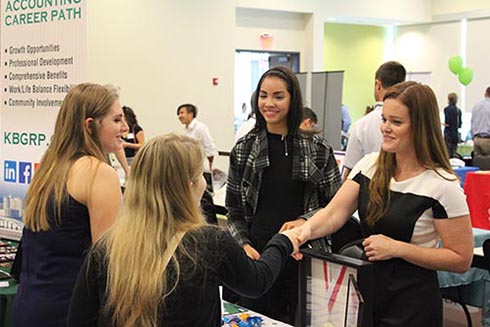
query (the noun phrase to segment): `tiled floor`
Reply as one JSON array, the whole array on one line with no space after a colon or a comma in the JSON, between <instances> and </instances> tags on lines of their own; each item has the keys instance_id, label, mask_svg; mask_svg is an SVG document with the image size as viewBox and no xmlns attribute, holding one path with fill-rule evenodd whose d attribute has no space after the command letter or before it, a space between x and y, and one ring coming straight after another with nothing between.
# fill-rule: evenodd
<instances>
[{"instance_id":1,"label":"tiled floor","mask_svg":"<svg viewBox=\"0 0 490 327\"><path fill-rule=\"evenodd\" d=\"M445 300L444 303L444 313L443 311L444 318L444 322L443 327L462 327L467 326L467 323L465 315L460 305L455 303L449 302ZM481 309L469 306L468 307L472 321L472 327L482 327L482 321L481 323L482 316Z\"/></svg>"}]
</instances>

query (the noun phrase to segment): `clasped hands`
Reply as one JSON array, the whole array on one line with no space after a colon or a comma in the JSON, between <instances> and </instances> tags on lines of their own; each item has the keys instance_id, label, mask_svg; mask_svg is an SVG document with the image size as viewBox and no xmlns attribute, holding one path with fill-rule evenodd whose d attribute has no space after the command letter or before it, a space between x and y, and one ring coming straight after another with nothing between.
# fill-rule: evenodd
<instances>
[{"instance_id":1,"label":"clasped hands","mask_svg":"<svg viewBox=\"0 0 490 327\"><path fill-rule=\"evenodd\" d=\"M298 260L302 260L303 254L299 251L299 247L309 240L311 235L311 229L309 224L305 224L306 220L302 218L296 220L284 223L279 231L279 233L286 235L290 239L293 244L294 249L291 255L294 259Z\"/></svg>"},{"instance_id":2,"label":"clasped hands","mask_svg":"<svg viewBox=\"0 0 490 327\"><path fill-rule=\"evenodd\" d=\"M302 255L299 251L299 247L306 242L309 238L309 234L305 234L305 232L302 232L303 228L302 227L305 221L304 219L297 219L297 220L284 223L279 232L281 234L287 236L293 245L293 251L290 255L297 260L301 260ZM247 256L254 260L258 260L260 258L260 254L254 247L247 243L243 245L244 252L246 252Z\"/></svg>"},{"instance_id":3,"label":"clasped hands","mask_svg":"<svg viewBox=\"0 0 490 327\"><path fill-rule=\"evenodd\" d=\"M369 261L387 260L398 256L397 250L399 249L402 242L393 239L382 234L376 234L365 238L362 244L366 255ZM303 259L303 254L299 251L299 247L311 239L312 232L310 224L306 223L305 219L300 218L296 220L284 223L279 232L279 233L288 237L292 243L294 249L291 255L294 259L299 260ZM258 260L260 258L260 254L249 244L245 244L243 247L248 256L254 260Z\"/></svg>"}]
</instances>

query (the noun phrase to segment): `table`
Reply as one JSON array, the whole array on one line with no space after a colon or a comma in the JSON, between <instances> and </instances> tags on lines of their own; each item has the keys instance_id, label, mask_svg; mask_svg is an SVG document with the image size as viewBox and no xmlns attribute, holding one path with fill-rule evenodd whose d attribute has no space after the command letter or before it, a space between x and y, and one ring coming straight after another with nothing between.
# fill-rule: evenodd
<instances>
[{"instance_id":1,"label":"table","mask_svg":"<svg viewBox=\"0 0 490 327\"><path fill-rule=\"evenodd\" d=\"M467 173L475 171L477 171L480 169L477 167L470 166L467 166L463 167L453 168L454 171L457 175L460 180L461 187L465 186L464 185Z\"/></svg>"},{"instance_id":2,"label":"table","mask_svg":"<svg viewBox=\"0 0 490 327\"><path fill-rule=\"evenodd\" d=\"M217 213L221 215L226 216L227 211L225 205L226 189L226 185L225 185L220 188L214 190L214 195L213 200L216 210Z\"/></svg>"},{"instance_id":3,"label":"table","mask_svg":"<svg viewBox=\"0 0 490 327\"><path fill-rule=\"evenodd\" d=\"M471 156L473 149L473 143L472 141L470 142L462 143L458 144L457 151L457 153L464 157L471 157Z\"/></svg>"},{"instance_id":4,"label":"table","mask_svg":"<svg viewBox=\"0 0 490 327\"><path fill-rule=\"evenodd\" d=\"M225 205L226 189L226 185L222 187L214 190L214 198L213 198L215 205L224 207Z\"/></svg>"},{"instance_id":5,"label":"table","mask_svg":"<svg viewBox=\"0 0 490 327\"><path fill-rule=\"evenodd\" d=\"M13 278L9 278L11 279L2 280L7 286L0 287L0 326L4 327L8 327L12 326L12 315L13 301L18 289L18 284ZM18 248L19 243L14 240L10 240L2 239L2 241L6 242L15 247ZM0 270L10 272L11 266L7 267L0 267Z\"/></svg>"},{"instance_id":6,"label":"table","mask_svg":"<svg viewBox=\"0 0 490 327\"><path fill-rule=\"evenodd\" d=\"M446 288L457 287L460 294L460 297L463 303L482 308L482 326L490 326L490 275L487 269L480 269L485 267L482 263L482 256L481 247L486 239L490 239L490 231L476 228L473 228L474 244L474 257L472 267L464 274L453 273L444 271L438 271L438 276L440 288Z\"/></svg>"},{"instance_id":7,"label":"table","mask_svg":"<svg viewBox=\"0 0 490 327\"><path fill-rule=\"evenodd\" d=\"M5 281L8 285L8 287L0 287L0 326L7 327L12 326L12 314L13 302L15 295L17 292L18 285L16 281L11 279Z\"/></svg>"},{"instance_id":8,"label":"table","mask_svg":"<svg viewBox=\"0 0 490 327\"><path fill-rule=\"evenodd\" d=\"M472 227L490 230L490 171L478 171L476 172L469 172L466 174L466 178L464 186L464 190L467 197L467 201L469 208L472 225Z\"/></svg>"},{"instance_id":9,"label":"table","mask_svg":"<svg viewBox=\"0 0 490 327\"><path fill-rule=\"evenodd\" d=\"M12 326L12 313L13 303L14 297L17 292L18 284L15 280L11 279L7 280L9 287L0 287L0 326L4 327L8 327ZM229 303L223 300L222 303L222 308L223 316L230 316L234 314L247 313L253 316L260 316L262 319L262 326L265 327L271 326L280 327L294 327L279 321L274 320L270 318L244 308L234 304ZM0 269L7 270L7 269L0 268Z\"/></svg>"},{"instance_id":10,"label":"table","mask_svg":"<svg viewBox=\"0 0 490 327\"><path fill-rule=\"evenodd\" d=\"M238 305L230 303L226 301L222 301L222 310L224 318L228 317L229 318L235 315L239 316L242 314L248 314L251 316L258 317L262 318L261 326L266 327L270 326L279 327L294 327L290 325L270 318L249 310Z\"/></svg>"}]
</instances>

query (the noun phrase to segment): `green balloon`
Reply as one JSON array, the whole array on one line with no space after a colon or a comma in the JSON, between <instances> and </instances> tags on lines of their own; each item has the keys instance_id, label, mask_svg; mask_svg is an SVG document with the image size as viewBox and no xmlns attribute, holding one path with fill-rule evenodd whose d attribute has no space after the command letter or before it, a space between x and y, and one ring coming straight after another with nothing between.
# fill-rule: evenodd
<instances>
[{"instance_id":1,"label":"green balloon","mask_svg":"<svg viewBox=\"0 0 490 327\"><path fill-rule=\"evenodd\" d=\"M468 68L464 68L458 75L458 78L461 84L465 85L466 86L472 81L473 77L473 71L471 68L467 67Z\"/></svg>"},{"instance_id":2,"label":"green balloon","mask_svg":"<svg viewBox=\"0 0 490 327\"><path fill-rule=\"evenodd\" d=\"M462 58L459 56L454 56L449 59L449 68L451 72L455 74L459 74L463 69L462 65L463 63Z\"/></svg>"}]
</instances>

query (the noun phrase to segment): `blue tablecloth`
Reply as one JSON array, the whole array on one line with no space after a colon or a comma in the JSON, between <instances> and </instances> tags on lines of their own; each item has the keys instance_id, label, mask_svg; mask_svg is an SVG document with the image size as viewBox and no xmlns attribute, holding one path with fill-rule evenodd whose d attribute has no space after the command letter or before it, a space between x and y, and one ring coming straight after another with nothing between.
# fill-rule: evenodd
<instances>
[{"instance_id":1,"label":"blue tablecloth","mask_svg":"<svg viewBox=\"0 0 490 327\"><path fill-rule=\"evenodd\" d=\"M460 287L462 301L469 305L482 308L482 326L490 326L490 276L489 271L477 268L471 268L466 273L462 274L448 272L442 271L438 271L438 275L439 283L441 288L454 287ZM490 231L476 228L473 228L474 243L474 247L481 247L486 239L490 239Z\"/></svg>"},{"instance_id":2,"label":"blue tablecloth","mask_svg":"<svg viewBox=\"0 0 490 327\"><path fill-rule=\"evenodd\" d=\"M468 166L464 167L456 168L453 169L454 171L457 175L460 180L461 184L462 188L463 187L467 173L473 171L477 171L480 169L477 167Z\"/></svg>"}]
</instances>

